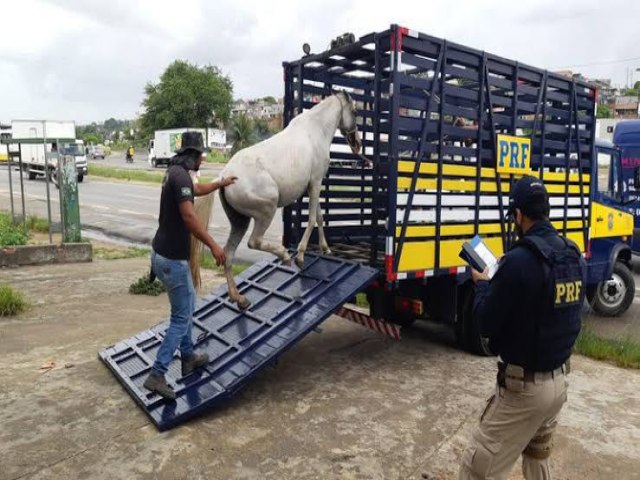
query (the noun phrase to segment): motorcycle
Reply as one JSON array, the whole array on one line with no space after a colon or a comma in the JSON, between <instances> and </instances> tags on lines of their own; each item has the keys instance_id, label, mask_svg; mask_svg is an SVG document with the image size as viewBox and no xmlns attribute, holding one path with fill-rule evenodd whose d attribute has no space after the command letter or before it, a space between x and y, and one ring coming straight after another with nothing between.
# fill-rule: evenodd
<instances>
[{"instance_id":1,"label":"motorcycle","mask_svg":"<svg viewBox=\"0 0 640 480\"><path fill-rule=\"evenodd\" d=\"M128 153L126 155L126 163L133 163L133 156Z\"/></svg>"}]
</instances>

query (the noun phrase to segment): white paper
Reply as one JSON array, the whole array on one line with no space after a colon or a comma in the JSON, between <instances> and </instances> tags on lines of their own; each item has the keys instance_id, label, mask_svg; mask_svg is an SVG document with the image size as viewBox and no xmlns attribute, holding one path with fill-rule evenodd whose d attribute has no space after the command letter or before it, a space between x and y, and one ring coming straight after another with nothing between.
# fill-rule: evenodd
<instances>
[{"instance_id":1,"label":"white paper","mask_svg":"<svg viewBox=\"0 0 640 480\"><path fill-rule=\"evenodd\" d=\"M473 247L476 252L485 263L488 268L488 272L489 278L493 277L497 271L498 267L498 260L495 256L486 245L485 243L480 240L477 244Z\"/></svg>"}]
</instances>

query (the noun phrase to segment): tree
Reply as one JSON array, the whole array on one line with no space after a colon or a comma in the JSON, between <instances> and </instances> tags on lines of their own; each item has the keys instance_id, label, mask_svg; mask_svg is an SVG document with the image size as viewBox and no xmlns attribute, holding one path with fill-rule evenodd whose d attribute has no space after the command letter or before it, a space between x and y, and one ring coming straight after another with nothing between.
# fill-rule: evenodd
<instances>
[{"instance_id":1,"label":"tree","mask_svg":"<svg viewBox=\"0 0 640 480\"><path fill-rule=\"evenodd\" d=\"M609 106L605 104L601 104L597 106L596 117L599 118L611 118L611 112Z\"/></svg>"},{"instance_id":2,"label":"tree","mask_svg":"<svg viewBox=\"0 0 640 480\"><path fill-rule=\"evenodd\" d=\"M624 94L624 96L632 96L636 97L640 96L640 91L634 88L632 89L627 89Z\"/></svg>"},{"instance_id":3,"label":"tree","mask_svg":"<svg viewBox=\"0 0 640 480\"><path fill-rule=\"evenodd\" d=\"M231 153L234 154L239 151L252 145L256 142L256 135L254 122L244 114L239 114L233 118L233 128L232 132L234 137L234 141Z\"/></svg>"},{"instance_id":4,"label":"tree","mask_svg":"<svg viewBox=\"0 0 640 480\"><path fill-rule=\"evenodd\" d=\"M82 140L88 145L92 144L93 145L103 143L104 139L102 135L98 130L98 126L94 123L90 125L80 126L77 127L77 138Z\"/></svg>"},{"instance_id":5,"label":"tree","mask_svg":"<svg viewBox=\"0 0 640 480\"><path fill-rule=\"evenodd\" d=\"M640 91L640 81L636 81L634 84L633 89L637 91Z\"/></svg>"},{"instance_id":6,"label":"tree","mask_svg":"<svg viewBox=\"0 0 640 480\"><path fill-rule=\"evenodd\" d=\"M232 81L216 67L210 65L201 67L182 60L177 60L168 66L157 84L148 83L145 88L145 98L142 103L145 111L141 117L141 125L144 132L149 135L155 130L184 127L204 127L217 123L224 124L229 118L233 99L232 94Z\"/></svg>"},{"instance_id":7,"label":"tree","mask_svg":"<svg viewBox=\"0 0 640 480\"><path fill-rule=\"evenodd\" d=\"M263 98L263 100L266 104L273 105L277 103L277 100L272 96L267 96Z\"/></svg>"}]
</instances>

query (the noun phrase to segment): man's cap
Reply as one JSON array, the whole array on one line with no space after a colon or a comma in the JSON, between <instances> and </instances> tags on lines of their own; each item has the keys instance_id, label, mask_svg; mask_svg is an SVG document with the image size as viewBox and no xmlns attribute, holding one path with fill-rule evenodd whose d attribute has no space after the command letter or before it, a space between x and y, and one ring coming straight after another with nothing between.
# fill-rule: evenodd
<instances>
[{"instance_id":1,"label":"man's cap","mask_svg":"<svg viewBox=\"0 0 640 480\"><path fill-rule=\"evenodd\" d=\"M201 132L193 131L189 131L181 133L181 148L176 152L179 156L189 150L197 151L201 154L205 152L203 137Z\"/></svg>"},{"instance_id":2,"label":"man's cap","mask_svg":"<svg viewBox=\"0 0 640 480\"><path fill-rule=\"evenodd\" d=\"M528 216L537 216L541 215L548 216L550 210L549 197L548 193L543 183L540 179L529 175L525 175L515 183L510 193L509 200L509 213L514 214L516 208L521 210L522 213Z\"/></svg>"}]
</instances>

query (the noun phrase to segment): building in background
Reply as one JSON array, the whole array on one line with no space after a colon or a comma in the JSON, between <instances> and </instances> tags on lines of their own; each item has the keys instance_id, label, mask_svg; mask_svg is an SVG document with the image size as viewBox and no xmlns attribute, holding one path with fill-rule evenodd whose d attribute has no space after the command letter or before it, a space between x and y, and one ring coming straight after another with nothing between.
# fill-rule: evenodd
<instances>
[{"instance_id":1,"label":"building in background","mask_svg":"<svg viewBox=\"0 0 640 480\"><path fill-rule=\"evenodd\" d=\"M635 119L639 118L639 100L637 96L615 96L612 103L613 117L623 119Z\"/></svg>"}]
</instances>

